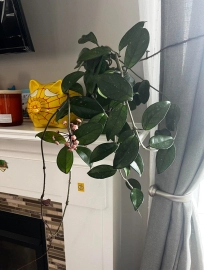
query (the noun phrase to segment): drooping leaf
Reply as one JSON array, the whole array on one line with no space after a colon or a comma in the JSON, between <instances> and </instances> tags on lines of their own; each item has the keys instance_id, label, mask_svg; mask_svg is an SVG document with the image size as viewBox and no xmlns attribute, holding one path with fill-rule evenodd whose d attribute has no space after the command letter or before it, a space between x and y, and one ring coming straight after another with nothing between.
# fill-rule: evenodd
<instances>
[{"instance_id":1,"label":"drooping leaf","mask_svg":"<svg viewBox=\"0 0 204 270\"><path fill-rule=\"evenodd\" d=\"M174 142L174 140L171 136L161 135L158 135L151 137L149 141L149 143L150 147L158 149L167 149L171 147Z\"/></svg>"},{"instance_id":2,"label":"drooping leaf","mask_svg":"<svg viewBox=\"0 0 204 270\"><path fill-rule=\"evenodd\" d=\"M77 97L73 97L70 99L71 107L71 112L72 112L78 116L85 119L89 119L98 114L103 112L103 110L100 106L94 99L84 96L79 96Z\"/></svg>"},{"instance_id":3,"label":"drooping leaf","mask_svg":"<svg viewBox=\"0 0 204 270\"><path fill-rule=\"evenodd\" d=\"M130 165L139 175L141 177L142 174L144 169L144 163L142 158L139 152L136 158Z\"/></svg>"},{"instance_id":4,"label":"drooping leaf","mask_svg":"<svg viewBox=\"0 0 204 270\"><path fill-rule=\"evenodd\" d=\"M62 87L61 85L63 93L67 93L68 90L71 89L72 85L74 85L84 74L84 72L80 71L76 71L74 72L69 74L64 78L62 82Z\"/></svg>"},{"instance_id":5,"label":"drooping leaf","mask_svg":"<svg viewBox=\"0 0 204 270\"><path fill-rule=\"evenodd\" d=\"M134 25L131 29L127 31L125 35L123 36L119 44L119 51L120 51L130 43L134 36L137 31L138 28L142 28L143 27L145 22L138 22L138 23Z\"/></svg>"},{"instance_id":6,"label":"drooping leaf","mask_svg":"<svg viewBox=\"0 0 204 270\"><path fill-rule=\"evenodd\" d=\"M81 146L78 146L76 150L77 153L81 158L90 168L92 167L92 163L90 162L91 150L89 148Z\"/></svg>"},{"instance_id":7,"label":"drooping leaf","mask_svg":"<svg viewBox=\"0 0 204 270\"><path fill-rule=\"evenodd\" d=\"M133 87L135 85L135 81L133 77L127 72L125 72L124 77L125 80Z\"/></svg>"},{"instance_id":8,"label":"drooping leaf","mask_svg":"<svg viewBox=\"0 0 204 270\"><path fill-rule=\"evenodd\" d=\"M130 174L131 170L130 166L128 166L124 168L123 169L125 173L126 177Z\"/></svg>"},{"instance_id":9,"label":"drooping leaf","mask_svg":"<svg viewBox=\"0 0 204 270\"><path fill-rule=\"evenodd\" d=\"M145 28L138 28L136 32L135 30L135 34L134 37L128 45L126 51L125 56L124 63L127 68L132 68L142 57L146 51L148 47L149 43L149 33L147 29Z\"/></svg>"},{"instance_id":10,"label":"drooping leaf","mask_svg":"<svg viewBox=\"0 0 204 270\"><path fill-rule=\"evenodd\" d=\"M86 35L82 35L82 36L78 41L79 44L83 44L87 42L91 42L97 45L98 45L98 43L96 37L93 32L90 32L90 33Z\"/></svg>"},{"instance_id":11,"label":"drooping leaf","mask_svg":"<svg viewBox=\"0 0 204 270\"><path fill-rule=\"evenodd\" d=\"M90 160L92 163L95 162L96 162L103 159L108 156L115 151L118 147L119 146L115 143L113 142L111 143L104 143L97 146L93 151L91 155Z\"/></svg>"},{"instance_id":12,"label":"drooping leaf","mask_svg":"<svg viewBox=\"0 0 204 270\"><path fill-rule=\"evenodd\" d=\"M148 102L147 101L149 100L150 93L149 88L150 90L150 86L149 81L145 80L141 82L138 89L139 97L140 101L144 104Z\"/></svg>"},{"instance_id":13,"label":"drooping leaf","mask_svg":"<svg viewBox=\"0 0 204 270\"><path fill-rule=\"evenodd\" d=\"M145 111L142 117L142 125L144 130L149 130L156 126L157 125L163 120L167 113L170 107L171 103L168 101L160 101L162 102L157 102L149 106Z\"/></svg>"},{"instance_id":14,"label":"drooping leaf","mask_svg":"<svg viewBox=\"0 0 204 270\"><path fill-rule=\"evenodd\" d=\"M120 143L127 139L129 137L134 135L134 131L132 130L127 130L125 131L121 134L120 135L118 139L118 143Z\"/></svg>"},{"instance_id":15,"label":"drooping leaf","mask_svg":"<svg viewBox=\"0 0 204 270\"><path fill-rule=\"evenodd\" d=\"M74 134L77 138L77 141L78 139L80 145L86 145L90 144L96 140L101 134L103 129L103 126L101 124L97 123L87 123L80 126L79 126L78 130L76 130Z\"/></svg>"},{"instance_id":16,"label":"drooping leaf","mask_svg":"<svg viewBox=\"0 0 204 270\"><path fill-rule=\"evenodd\" d=\"M171 135L171 133L168 129L164 128L165 129L157 130L155 132L155 136L160 135L172 136Z\"/></svg>"},{"instance_id":17,"label":"drooping leaf","mask_svg":"<svg viewBox=\"0 0 204 270\"><path fill-rule=\"evenodd\" d=\"M81 66L84 61L83 60L79 60L80 56L86 52L87 52L91 49L87 48L83 48L79 54L78 61L77 59L77 64L74 69L81 67L80 66L80 64Z\"/></svg>"},{"instance_id":18,"label":"drooping leaf","mask_svg":"<svg viewBox=\"0 0 204 270\"><path fill-rule=\"evenodd\" d=\"M170 148L166 149L161 149L157 152L156 159L156 166L158 174L159 174L165 171L173 162L175 158L176 152L175 144L174 146L173 144Z\"/></svg>"},{"instance_id":19,"label":"drooping leaf","mask_svg":"<svg viewBox=\"0 0 204 270\"><path fill-rule=\"evenodd\" d=\"M72 167L73 163L73 152L68 151L67 147L65 145L59 152L57 158L57 165L58 167L63 173L68 174Z\"/></svg>"},{"instance_id":20,"label":"drooping leaf","mask_svg":"<svg viewBox=\"0 0 204 270\"><path fill-rule=\"evenodd\" d=\"M70 90L72 90L82 95L83 95L83 87L78 83L76 83L72 85L72 89Z\"/></svg>"},{"instance_id":21,"label":"drooping leaf","mask_svg":"<svg viewBox=\"0 0 204 270\"><path fill-rule=\"evenodd\" d=\"M107 140L109 140L119 133L126 122L127 116L127 106L122 104L118 104L111 112L107 121L106 128L106 132Z\"/></svg>"},{"instance_id":22,"label":"drooping leaf","mask_svg":"<svg viewBox=\"0 0 204 270\"><path fill-rule=\"evenodd\" d=\"M133 96L133 91L131 85L123 78L118 74L115 73L111 74L103 73L105 74L103 74L96 76L96 80L97 84L100 89L101 92L107 97L114 100L122 102L128 100L132 100Z\"/></svg>"},{"instance_id":23,"label":"drooping leaf","mask_svg":"<svg viewBox=\"0 0 204 270\"><path fill-rule=\"evenodd\" d=\"M85 52L79 56L78 62L79 61L85 61L99 57L105 55L109 54L111 52L111 48L107 46L100 46L102 47L97 47Z\"/></svg>"},{"instance_id":24,"label":"drooping leaf","mask_svg":"<svg viewBox=\"0 0 204 270\"><path fill-rule=\"evenodd\" d=\"M139 182L135 179L134 178L130 178L129 180L128 178L128 181L132 187L137 189L141 190L141 186ZM126 181L126 185L128 189L132 190L132 189Z\"/></svg>"},{"instance_id":25,"label":"drooping leaf","mask_svg":"<svg viewBox=\"0 0 204 270\"><path fill-rule=\"evenodd\" d=\"M139 147L139 143L137 137L133 135L133 136L128 137L127 139L122 142L116 151L116 153L113 162L113 167L117 169L121 169L130 165L135 159L138 153Z\"/></svg>"},{"instance_id":26,"label":"drooping leaf","mask_svg":"<svg viewBox=\"0 0 204 270\"><path fill-rule=\"evenodd\" d=\"M45 141L51 143L55 143L56 141L60 143L60 144L64 144L66 141L64 137L60 134L56 132L52 131L46 131L44 136L43 141ZM41 138L43 137L43 133L45 132L41 132L35 135L38 137Z\"/></svg>"},{"instance_id":27,"label":"drooping leaf","mask_svg":"<svg viewBox=\"0 0 204 270\"><path fill-rule=\"evenodd\" d=\"M141 190L136 188L133 188L133 190L131 190L130 194L130 198L133 205L135 211L138 210L139 206L143 203L144 197L144 196Z\"/></svg>"},{"instance_id":28,"label":"drooping leaf","mask_svg":"<svg viewBox=\"0 0 204 270\"><path fill-rule=\"evenodd\" d=\"M113 166L107 165L100 165L98 166L97 166L91 169L88 173L89 176L97 179L102 179L107 178L115 174L117 170L112 167Z\"/></svg>"},{"instance_id":29,"label":"drooping leaf","mask_svg":"<svg viewBox=\"0 0 204 270\"><path fill-rule=\"evenodd\" d=\"M171 131L175 131L180 118L180 108L175 104L171 104L171 106L166 116L166 127Z\"/></svg>"}]
</instances>

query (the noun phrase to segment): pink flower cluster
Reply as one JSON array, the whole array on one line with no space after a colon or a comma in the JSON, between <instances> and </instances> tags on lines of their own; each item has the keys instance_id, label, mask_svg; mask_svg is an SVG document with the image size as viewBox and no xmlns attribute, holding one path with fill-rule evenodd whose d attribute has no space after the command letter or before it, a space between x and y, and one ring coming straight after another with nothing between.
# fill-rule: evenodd
<instances>
[{"instance_id":1,"label":"pink flower cluster","mask_svg":"<svg viewBox=\"0 0 204 270\"><path fill-rule=\"evenodd\" d=\"M71 130L69 135L68 133L68 140L65 144L65 146L69 147L68 148L68 151L72 152L73 150L77 150L77 145L78 147L79 142L76 137L77 136L73 135L73 131L77 130L78 129L78 125L82 122L81 121L80 119L76 119L77 123L77 124L70 123L70 126ZM67 128L67 122L65 121L63 123Z\"/></svg>"}]
</instances>

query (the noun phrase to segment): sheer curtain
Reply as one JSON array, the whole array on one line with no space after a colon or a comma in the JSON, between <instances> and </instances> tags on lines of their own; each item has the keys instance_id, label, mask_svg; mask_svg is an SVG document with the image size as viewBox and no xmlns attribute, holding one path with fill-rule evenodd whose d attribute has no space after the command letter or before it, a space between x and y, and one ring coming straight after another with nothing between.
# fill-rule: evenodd
<instances>
[{"instance_id":1,"label":"sheer curtain","mask_svg":"<svg viewBox=\"0 0 204 270\"><path fill-rule=\"evenodd\" d=\"M177 151L177 157L172 166L164 173L160 175L156 175L156 184L161 191L182 197L193 191L204 177L204 142L203 138L204 130L204 44L204 38L198 38L184 44L172 47L164 51L161 55L161 88L166 96L180 107L181 111L181 116L178 133L176 141ZM170 201L163 197L155 196L152 202L145 247L141 266L140 270L203 270L204 268L199 236L192 201L182 202ZM161 11L162 47L183 41L183 40L204 34L204 0L166 0L161 2Z\"/></svg>"}]
</instances>

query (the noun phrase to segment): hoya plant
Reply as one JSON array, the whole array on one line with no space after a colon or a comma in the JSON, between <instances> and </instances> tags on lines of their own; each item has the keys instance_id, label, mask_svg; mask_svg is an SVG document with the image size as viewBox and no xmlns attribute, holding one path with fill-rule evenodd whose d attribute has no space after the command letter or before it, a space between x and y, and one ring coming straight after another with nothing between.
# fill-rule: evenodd
<instances>
[{"instance_id":1,"label":"hoya plant","mask_svg":"<svg viewBox=\"0 0 204 270\"><path fill-rule=\"evenodd\" d=\"M59 144L63 145L57 156L57 166L63 173L71 175L71 171L74 161L74 150L89 167L88 175L93 178L100 179L106 178L114 175L118 171L126 182L127 188L130 188L130 199L136 211L143 202L143 194L141 190L141 185L137 179L129 178L130 171L135 170L139 178L142 174L145 166L140 151L140 147L148 151L156 151L156 167L158 173L162 173L171 165L175 158L176 149L174 143L175 135L179 118L179 108L174 104L167 100L158 102L149 106L143 113L141 121L143 130L148 131L154 128L163 121L162 129L157 130L146 145L141 141L139 134L139 129L135 124L133 111L141 104L146 104L149 98L151 86L149 80L143 80L136 83L136 74L132 68L140 61L147 50L150 38L148 30L144 26L145 22L139 22L132 27L122 38L119 43L117 51L109 46L100 45L95 35L91 31L88 35L84 35L78 40L78 44L92 43L96 46L90 49L86 47L82 49L77 60L76 70L65 77L62 82L62 91L67 95L67 99L51 118L47 125L55 116L57 121L67 115L67 121L64 123L68 132L52 131L47 131L47 128L42 132L36 135L41 138L41 146L43 141ZM96 141L101 134L106 137L107 142L99 145L92 151L89 149L89 145ZM70 111L79 117L75 123L70 122ZM106 164L106 157L112 154L113 158L112 166ZM70 97L69 92L71 90L78 92L81 96ZM124 58L121 57L121 50L126 50L123 54ZM83 86L78 82L83 80ZM99 160L101 165L95 165ZM126 121L130 118L130 124ZM43 201L44 192L41 197Z\"/></svg>"}]
</instances>

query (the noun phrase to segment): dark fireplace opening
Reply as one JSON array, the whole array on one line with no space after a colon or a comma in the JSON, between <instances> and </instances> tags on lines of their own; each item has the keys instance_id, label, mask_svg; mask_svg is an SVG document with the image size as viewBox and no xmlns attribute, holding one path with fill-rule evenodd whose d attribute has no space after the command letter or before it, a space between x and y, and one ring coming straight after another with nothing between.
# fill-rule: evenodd
<instances>
[{"instance_id":1,"label":"dark fireplace opening","mask_svg":"<svg viewBox=\"0 0 204 270\"><path fill-rule=\"evenodd\" d=\"M25 265L28 265L21 270L48 270L48 263L46 251L46 244L45 227L44 222L40 219L20 215L2 211L0 211L0 270L16 270L20 268ZM31 264L28 264L32 261L36 261ZM43 257L37 260L36 259L42 256Z\"/></svg>"}]
</instances>

